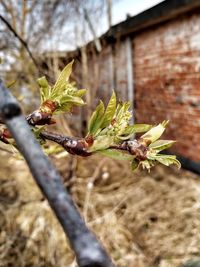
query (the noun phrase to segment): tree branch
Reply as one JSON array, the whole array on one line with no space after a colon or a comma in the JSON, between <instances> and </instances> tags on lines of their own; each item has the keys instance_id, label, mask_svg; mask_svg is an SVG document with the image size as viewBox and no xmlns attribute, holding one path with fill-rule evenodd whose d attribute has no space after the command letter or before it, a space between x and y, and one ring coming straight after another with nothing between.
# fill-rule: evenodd
<instances>
[{"instance_id":1,"label":"tree branch","mask_svg":"<svg viewBox=\"0 0 200 267\"><path fill-rule=\"evenodd\" d=\"M93 142L94 141L87 138L79 138L71 137L47 131L42 131L39 136L45 140L49 140L55 142L60 145L71 154L86 157L91 155L92 153L87 151ZM125 141L117 145L109 147L111 149L121 150L125 151L130 154L136 156L134 157L140 161L147 159L147 153L148 149L146 144L145 144L140 140L136 139L132 141ZM27 116L26 119L29 124L33 126L40 125L51 124L54 122L52 118L52 112L42 112L41 110L37 110ZM7 139L12 138L12 136L6 128L2 131L0 131L0 141L5 143L9 143Z\"/></svg>"},{"instance_id":2,"label":"tree branch","mask_svg":"<svg viewBox=\"0 0 200 267\"><path fill-rule=\"evenodd\" d=\"M55 142L60 145L64 147L64 149L68 151L70 154L77 155L85 157L89 156L93 153L87 152L87 149L89 146L85 139L83 138L74 138L58 134L46 131L42 131L40 135L43 138Z\"/></svg>"},{"instance_id":3,"label":"tree branch","mask_svg":"<svg viewBox=\"0 0 200 267\"><path fill-rule=\"evenodd\" d=\"M24 47L32 60L37 69L39 69L39 66L31 51L30 50L28 45L26 41L25 43L25 39L24 41L21 37L12 26L5 17L3 17L0 13L0 18L2 21L7 27L14 35Z\"/></svg>"},{"instance_id":4,"label":"tree branch","mask_svg":"<svg viewBox=\"0 0 200 267\"><path fill-rule=\"evenodd\" d=\"M53 141L62 146L71 154L79 155L85 157L89 156L94 153L92 153L87 151L88 147L90 146L85 138L76 138L62 135L46 131L42 131L40 135L43 139L45 139ZM121 150L125 151L132 155L134 155L139 161L147 159L147 155L146 155L148 150L147 146L143 144L138 140L134 139L136 140L130 141L125 141L117 145L109 147L110 149L114 149Z\"/></svg>"},{"instance_id":5,"label":"tree branch","mask_svg":"<svg viewBox=\"0 0 200 267\"><path fill-rule=\"evenodd\" d=\"M115 267L104 249L91 231L87 228L70 196L61 182L61 179L58 173L42 151L40 146L34 137L24 117L21 113L21 110L18 104L14 98L4 86L0 80L0 113L12 136L15 140L18 148L26 160L36 182L47 199L51 207L55 213L64 231L68 237L71 245L76 255L78 264L81 267Z\"/></svg>"}]
</instances>

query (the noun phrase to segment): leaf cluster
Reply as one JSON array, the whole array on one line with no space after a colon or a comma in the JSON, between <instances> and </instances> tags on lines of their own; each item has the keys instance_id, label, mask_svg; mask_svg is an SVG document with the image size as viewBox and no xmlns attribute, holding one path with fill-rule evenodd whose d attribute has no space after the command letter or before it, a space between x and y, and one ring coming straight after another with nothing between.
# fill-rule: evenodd
<instances>
[{"instance_id":1,"label":"leaf cluster","mask_svg":"<svg viewBox=\"0 0 200 267\"><path fill-rule=\"evenodd\" d=\"M102 100L92 115L89 122L88 127L88 132L87 136L92 136L93 140L93 143L89 150L91 152L97 152L101 154L115 159L126 160L130 161L133 170L137 168L140 165L148 170L158 162L163 164L167 166L174 164L180 169L180 163L174 155L170 155L158 154L165 149L167 149L173 145L176 141L168 140L159 140L165 129L169 121L164 121L156 126L145 124L136 124L130 125L130 120L132 115L129 110L130 106L130 102L120 103L117 104L115 92L114 91L106 108L104 106ZM136 133L145 133L140 137L139 142L147 147L147 159L139 161L134 155L131 155L124 151L120 151L109 147L114 147L127 140L133 138Z\"/></svg>"},{"instance_id":2,"label":"leaf cluster","mask_svg":"<svg viewBox=\"0 0 200 267\"><path fill-rule=\"evenodd\" d=\"M130 106L130 102L121 102L117 104L116 95L114 91L106 108L101 100L100 103L95 110L92 115L89 121L88 128L88 132L87 136L93 136L94 142L89 151L92 152L102 150L118 144L123 141L129 139L136 133L146 132L148 130L153 126L145 124L140 124L130 125L130 120L132 115L129 110Z\"/></svg>"},{"instance_id":3,"label":"leaf cluster","mask_svg":"<svg viewBox=\"0 0 200 267\"><path fill-rule=\"evenodd\" d=\"M44 76L38 79L38 83L40 87L41 105L47 101L48 100L49 100L56 104L56 109L53 114L59 114L63 112L67 112L70 111L73 106L80 106L84 105L84 102L82 98L86 92L86 89L84 89L78 90L76 87L74 82L70 82L69 80L72 70L73 61L71 61L62 71L59 76L54 86L50 86L47 80Z\"/></svg>"}]
</instances>

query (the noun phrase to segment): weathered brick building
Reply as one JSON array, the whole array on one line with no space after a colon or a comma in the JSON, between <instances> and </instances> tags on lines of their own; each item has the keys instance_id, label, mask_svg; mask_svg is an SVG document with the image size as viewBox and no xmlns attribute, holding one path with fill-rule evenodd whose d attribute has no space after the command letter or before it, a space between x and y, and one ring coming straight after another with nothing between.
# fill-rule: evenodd
<instances>
[{"instance_id":1,"label":"weathered brick building","mask_svg":"<svg viewBox=\"0 0 200 267\"><path fill-rule=\"evenodd\" d=\"M142 123L148 123L155 124L169 118L170 122L165 138L176 139L177 143L171 151L180 156L184 166L200 173L200 0L167 0L150 9L145 11L134 17L129 18L125 21L112 27L109 31L100 38L102 49L99 53L96 50L94 41L87 45L87 67L88 77L87 84L92 93L97 99L100 97L106 99L114 87L117 92L118 97L132 102L134 111L134 121ZM76 58L76 74L81 84L81 71L83 68L81 61L81 54L79 50L72 53L68 53L67 58Z\"/></svg>"}]
</instances>

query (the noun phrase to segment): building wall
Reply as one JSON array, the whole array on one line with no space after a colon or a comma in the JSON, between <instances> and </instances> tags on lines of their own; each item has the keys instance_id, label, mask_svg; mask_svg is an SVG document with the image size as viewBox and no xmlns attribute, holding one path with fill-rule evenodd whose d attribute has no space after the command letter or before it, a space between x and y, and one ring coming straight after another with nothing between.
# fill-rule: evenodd
<instances>
[{"instance_id":1,"label":"building wall","mask_svg":"<svg viewBox=\"0 0 200 267\"><path fill-rule=\"evenodd\" d=\"M129 100L128 99L128 84L127 61L127 49L126 40L119 40L113 44L103 44L101 52L97 54L95 47L90 48L90 51L87 56L88 60L88 84L87 89L90 90L92 100L93 104L91 105L95 108L101 98L104 102L108 102L113 90L117 92L118 99L125 101ZM75 60L75 69L79 69L79 73L75 71L75 76L79 78L82 74L81 71L82 68L80 60L79 62Z\"/></svg>"},{"instance_id":2,"label":"building wall","mask_svg":"<svg viewBox=\"0 0 200 267\"><path fill-rule=\"evenodd\" d=\"M152 123L154 124L166 119L170 120L169 127L164 138L176 139L177 143L173 148L174 152L194 161L200 162L200 14L195 14L172 20L162 25L144 31L134 37L133 42L134 75L135 91L135 98L136 118L137 122Z\"/></svg>"}]
</instances>

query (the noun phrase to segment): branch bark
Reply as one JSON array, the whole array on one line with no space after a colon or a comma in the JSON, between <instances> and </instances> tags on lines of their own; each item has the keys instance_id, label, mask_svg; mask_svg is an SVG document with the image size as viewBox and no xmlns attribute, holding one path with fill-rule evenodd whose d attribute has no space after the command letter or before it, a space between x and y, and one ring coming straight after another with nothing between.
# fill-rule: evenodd
<instances>
[{"instance_id":1,"label":"branch bark","mask_svg":"<svg viewBox=\"0 0 200 267\"><path fill-rule=\"evenodd\" d=\"M50 132L46 131L42 131L40 135L42 138L53 141L62 146L71 154L77 155L85 157L89 156L94 153L92 153L87 151L89 145L86 139L84 138L76 138ZM132 141L125 141L117 145L108 147L111 149L113 149L125 151L130 154L135 156L135 158L141 161L147 159L147 153L148 149L146 145L141 143L141 141L136 139Z\"/></svg>"},{"instance_id":2,"label":"branch bark","mask_svg":"<svg viewBox=\"0 0 200 267\"><path fill-rule=\"evenodd\" d=\"M41 150L40 146L33 135L26 121L16 100L4 86L0 80L0 114L17 144L18 148L26 160L36 182L45 196L63 228L64 231L68 237L77 259L78 265L81 267L114 267L113 263L100 243L92 232L87 227L84 221L78 211L73 201L61 182L61 179L58 173L48 159Z\"/></svg>"}]
</instances>

